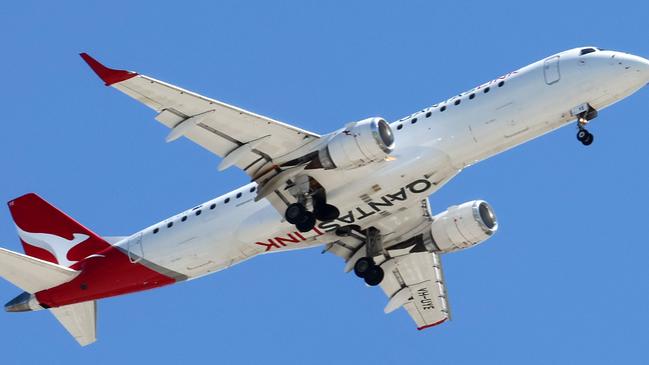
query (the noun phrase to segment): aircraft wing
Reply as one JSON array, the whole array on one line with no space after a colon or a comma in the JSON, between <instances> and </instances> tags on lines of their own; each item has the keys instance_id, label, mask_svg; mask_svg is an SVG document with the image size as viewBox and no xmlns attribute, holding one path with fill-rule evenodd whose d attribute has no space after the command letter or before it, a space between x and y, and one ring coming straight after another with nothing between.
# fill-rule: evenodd
<instances>
[{"instance_id":1,"label":"aircraft wing","mask_svg":"<svg viewBox=\"0 0 649 365\"><path fill-rule=\"evenodd\" d=\"M273 169L276 158L291 152L311 142L319 139L319 135L298 128L192 92L170 84L130 71L109 69L85 53L81 53L82 57L107 86L111 86L153 109L159 114L154 118L172 130L167 138L168 142L184 136L213 153L223 158L219 167L220 171L233 165L239 167L254 179Z\"/></svg>"},{"instance_id":2,"label":"aircraft wing","mask_svg":"<svg viewBox=\"0 0 649 365\"><path fill-rule=\"evenodd\" d=\"M414 205L398 213L382 219L374 225L380 229L384 248L375 259L386 275L380 285L388 298L388 302L384 309L384 313L390 313L402 307L406 310L416 324L419 330L441 324L450 318L448 299L440 255L434 252L429 232L432 220L427 198L418 205ZM366 248L363 242L353 237L343 237L341 240L328 246L326 250L343 258L346 262L345 271L351 271L357 259L366 255Z\"/></svg>"}]
</instances>

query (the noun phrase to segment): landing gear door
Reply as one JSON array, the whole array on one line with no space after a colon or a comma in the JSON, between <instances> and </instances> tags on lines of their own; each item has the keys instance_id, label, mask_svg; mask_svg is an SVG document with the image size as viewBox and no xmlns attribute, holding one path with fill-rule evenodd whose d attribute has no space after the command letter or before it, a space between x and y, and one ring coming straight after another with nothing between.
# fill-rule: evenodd
<instances>
[{"instance_id":1,"label":"landing gear door","mask_svg":"<svg viewBox=\"0 0 649 365\"><path fill-rule=\"evenodd\" d=\"M142 237L142 233L139 233L129 238L128 243L128 251L129 259L132 263L136 263L140 261L143 257Z\"/></svg>"},{"instance_id":2,"label":"landing gear door","mask_svg":"<svg viewBox=\"0 0 649 365\"><path fill-rule=\"evenodd\" d=\"M545 60L543 69L544 71L544 76L546 84L551 85L558 82L560 79L560 75L559 62L560 56L555 56Z\"/></svg>"}]
</instances>

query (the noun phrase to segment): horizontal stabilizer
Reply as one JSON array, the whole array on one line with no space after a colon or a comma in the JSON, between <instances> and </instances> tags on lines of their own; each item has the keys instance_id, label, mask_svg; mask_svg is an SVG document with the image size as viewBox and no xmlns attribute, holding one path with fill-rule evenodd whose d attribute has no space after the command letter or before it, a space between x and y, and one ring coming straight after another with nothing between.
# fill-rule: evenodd
<instances>
[{"instance_id":1,"label":"horizontal stabilizer","mask_svg":"<svg viewBox=\"0 0 649 365\"><path fill-rule=\"evenodd\" d=\"M96 341L96 300L86 302L68 305L50 309L52 313L63 326L75 339L81 346L86 346Z\"/></svg>"},{"instance_id":2,"label":"horizontal stabilizer","mask_svg":"<svg viewBox=\"0 0 649 365\"><path fill-rule=\"evenodd\" d=\"M0 249L0 276L20 288L29 293L34 293L57 286L72 280L79 274L79 272L59 265L1 248Z\"/></svg>"}]
</instances>

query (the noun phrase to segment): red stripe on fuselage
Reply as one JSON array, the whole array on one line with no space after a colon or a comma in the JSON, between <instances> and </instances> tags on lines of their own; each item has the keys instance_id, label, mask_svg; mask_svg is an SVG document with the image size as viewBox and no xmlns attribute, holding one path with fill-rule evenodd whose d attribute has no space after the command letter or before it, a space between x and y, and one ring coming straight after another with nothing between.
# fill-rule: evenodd
<instances>
[{"instance_id":1,"label":"red stripe on fuselage","mask_svg":"<svg viewBox=\"0 0 649 365\"><path fill-rule=\"evenodd\" d=\"M46 306L55 307L146 290L174 283L175 279L161 274L139 263L132 263L126 254L115 247L111 247L72 266L72 269L80 270L81 274L71 281L56 287L41 291L35 294L39 302Z\"/></svg>"}]
</instances>

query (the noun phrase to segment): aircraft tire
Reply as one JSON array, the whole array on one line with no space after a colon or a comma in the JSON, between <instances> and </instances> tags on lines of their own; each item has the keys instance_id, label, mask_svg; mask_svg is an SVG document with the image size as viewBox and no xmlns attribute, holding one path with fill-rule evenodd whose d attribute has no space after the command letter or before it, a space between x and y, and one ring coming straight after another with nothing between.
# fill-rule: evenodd
<instances>
[{"instance_id":1,"label":"aircraft tire","mask_svg":"<svg viewBox=\"0 0 649 365\"><path fill-rule=\"evenodd\" d=\"M305 221L306 217L305 218L306 209L303 204L297 203L293 203L288 206L285 212L285 217L286 221L292 224L297 224Z\"/></svg>"},{"instance_id":2,"label":"aircraft tire","mask_svg":"<svg viewBox=\"0 0 649 365\"><path fill-rule=\"evenodd\" d=\"M378 266L372 266L368 272L364 279L367 285L371 286L375 286L379 285L382 281L384 277L384 272L382 268Z\"/></svg>"},{"instance_id":3,"label":"aircraft tire","mask_svg":"<svg viewBox=\"0 0 649 365\"><path fill-rule=\"evenodd\" d=\"M303 216L304 217L302 221L297 223L296 227L299 231L303 233L311 231L315 227L316 221L315 215L311 212L307 211L306 210Z\"/></svg>"},{"instance_id":4,"label":"aircraft tire","mask_svg":"<svg viewBox=\"0 0 649 365\"><path fill-rule=\"evenodd\" d=\"M356 276L360 278L365 278L370 270L371 268L375 266L373 260L367 257L360 257L362 258L358 259L354 265L353 269Z\"/></svg>"}]
</instances>

